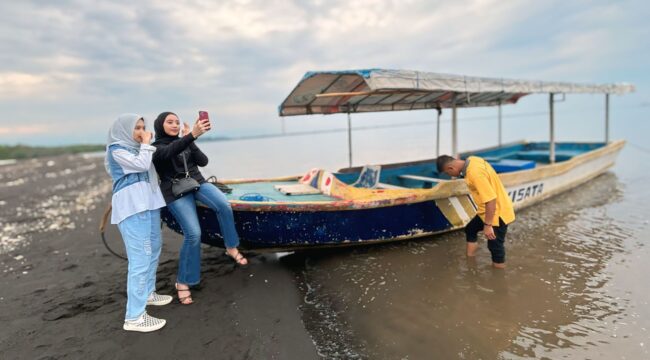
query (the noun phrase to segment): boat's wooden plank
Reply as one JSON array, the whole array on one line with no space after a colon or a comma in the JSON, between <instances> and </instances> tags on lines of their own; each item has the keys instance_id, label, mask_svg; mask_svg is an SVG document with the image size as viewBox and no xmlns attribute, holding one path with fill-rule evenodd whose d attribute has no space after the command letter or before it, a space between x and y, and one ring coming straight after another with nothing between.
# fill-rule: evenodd
<instances>
[{"instance_id":1,"label":"boat's wooden plank","mask_svg":"<svg viewBox=\"0 0 650 360\"><path fill-rule=\"evenodd\" d=\"M381 189L408 189L408 188L390 184L384 183L377 183L376 188Z\"/></svg>"},{"instance_id":2,"label":"boat's wooden plank","mask_svg":"<svg viewBox=\"0 0 650 360\"><path fill-rule=\"evenodd\" d=\"M282 185L275 185L274 188L284 194L293 196L298 195L307 195L320 194L321 192L320 190L306 184L284 184Z\"/></svg>"},{"instance_id":3,"label":"boat's wooden plank","mask_svg":"<svg viewBox=\"0 0 650 360\"><path fill-rule=\"evenodd\" d=\"M434 178L422 176L406 174L403 175L399 175L399 178L404 179L414 180L426 182L435 183L447 181L444 179Z\"/></svg>"}]
</instances>

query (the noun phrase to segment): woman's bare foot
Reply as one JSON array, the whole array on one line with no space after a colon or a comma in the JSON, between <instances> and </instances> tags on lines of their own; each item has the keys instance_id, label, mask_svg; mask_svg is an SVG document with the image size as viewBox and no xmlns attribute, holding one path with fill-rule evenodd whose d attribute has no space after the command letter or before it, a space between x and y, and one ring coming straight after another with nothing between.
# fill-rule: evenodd
<instances>
[{"instance_id":1,"label":"woman's bare foot","mask_svg":"<svg viewBox=\"0 0 650 360\"><path fill-rule=\"evenodd\" d=\"M239 265L247 265L248 263L247 259L241 254L237 248L227 248L226 251L226 255L230 257Z\"/></svg>"},{"instance_id":2,"label":"woman's bare foot","mask_svg":"<svg viewBox=\"0 0 650 360\"><path fill-rule=\"evenodd\" d=\"M176 283L175 286L177 292L178 298L179 303L185 305L189 305L193 303L193 300L191 296L191 292L188 285Z\"/></svg>"}]
</instances>

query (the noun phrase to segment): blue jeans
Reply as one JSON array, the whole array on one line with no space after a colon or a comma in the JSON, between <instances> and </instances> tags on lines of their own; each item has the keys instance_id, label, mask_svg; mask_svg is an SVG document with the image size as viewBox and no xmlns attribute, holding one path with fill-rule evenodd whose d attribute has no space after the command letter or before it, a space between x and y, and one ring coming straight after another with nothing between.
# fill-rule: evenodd
<instances>
[{"instance_id":1,"label":"blue jeans","mask_svg":"<svg viewBox=\"0 0 650 360\"><path fill-rule=\"evenodd\" d=\"M127 292L127 303L125 320L134 320L144 313L148 297L155 290L156 278L156 272L161 251L162 239L161 241L160 209L137 213L128 217L118 224L125 246L128 259Z\"/></svg>"},{"instance_id":2,"label":"blue jeans","mask_svg":"<svg viewBox=\"0 0 650 360\"><path fill-rule=\"evenodd\" d=\"M201 229L196 208L196 200L206 205L215 212L227 248L236 248L239 244L239 238L235 228L233 212L225 195L215 186L209 183L203 183L198 191L186 195L168 204L168 208L180 226L184 235L184 240L180 252L177 282L182 284L193 285L200 283L201 237Z\"/></svg>"}]
</instances>

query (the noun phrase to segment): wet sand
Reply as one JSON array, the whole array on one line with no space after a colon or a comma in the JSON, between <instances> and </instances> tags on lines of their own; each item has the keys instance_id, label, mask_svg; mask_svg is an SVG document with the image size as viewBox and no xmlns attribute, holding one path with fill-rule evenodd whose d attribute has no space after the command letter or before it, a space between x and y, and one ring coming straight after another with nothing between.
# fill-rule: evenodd
<instances>
[{"instance_id":1,"label":"wet sand","mask_svg":"<svg viewBox=\"0 0 650 360\"><path fill-rule=\"evenodd\" d=\"M176 303L148 309L151 314L167 319L167 326L160 331L147 334L125 332L121 329L126 299L125 288L126 263L108 253L101 243L98 228L100 218L109 199L110 185L100 157L60 156L19 162L0 166L0 316L0 359L57 359L61 358L114 359L138 358L305 359L318 358L317 351L301 319L301 295L297 288L294 273L281 264L274 255L251 255L249 267L238 268L216 248L204 248L201 289L194 292L195 305L183 306ZM164 244L159 266L157 287L160 293L171 294L181 236L164 229ZM109 243L119 251L123 249L116 227L110 227L107 232Z\"/></svg>"},{"instance_id":2,"label":"wet sand","mask_svg":"<svg viewBox=\"0 0 650 360\"><path fill-rule=\"evenodd\" d=\"M175 304L150 311L168 320L168 325L160 332L149 334L127 333L121 330L125 300L125 264L108 253L101 244L97 228L111 186L98 158L61 157L0 166L0 287L0 359L157 357L161 358L306 359L314 358L351 359L518 359L529 358L650 359L650 314L648 281L650 248L646 244L650 221L647 205L650 201L648 155L626 147L615 168L587 184L518 213L518 219L509 229L507 241L508 267L505 271L493 269L484 240L475 260L464 257L464 234L457 232L422 240L347 249L310 251L284 256L252 255L249 268L237 268L216 248L204 248L203 288L195 293L196 305L185 307ZM227 154L246 154L248 142L201 145L215 160L204 172L225 178L251 175L245 171L295 173L295 169L276 169L253 154L243 160ZM180 236L165 230L158 285L162 293L171 293ZM121 249L119 235L114 227L107 233L113 247Z\"/></svg>"}]
</instances>

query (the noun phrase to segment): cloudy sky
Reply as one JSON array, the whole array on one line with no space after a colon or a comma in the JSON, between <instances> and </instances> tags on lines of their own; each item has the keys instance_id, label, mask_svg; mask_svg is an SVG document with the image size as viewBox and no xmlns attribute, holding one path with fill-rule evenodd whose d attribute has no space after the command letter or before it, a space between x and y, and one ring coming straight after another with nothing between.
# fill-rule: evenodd
<instances>
[{"instance_id":1,"label":"cloudy sky","mask_svg":"<svg viewBox=\"0 0 650 360\"><path fill-rule=\"evenodd\" d=\"M219 132L228 136L279 132L281 125L276 109L306 71L369 68L407 69L481 76L584 82L631 82L637 86L637 93L613 100L613 106L624 108L650 107L650 26L646 15L650 14L650 2L641 0L621 1L505 1L501 0L423 1L339 0L329 1L252 0L100 1L3 1L0 13L0 144L34 144L103 143L109 124L122 112L137 112L149 117L170 109L188 121L201 109L209 110ZM313 123L303 117L286 119L288 130L301 130ZM518 112L545 110L544 101L526 103ZM597 100L592 107L602 109L602 100Z\"/></svg>"}]
</instances>

